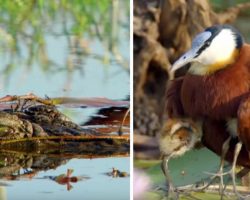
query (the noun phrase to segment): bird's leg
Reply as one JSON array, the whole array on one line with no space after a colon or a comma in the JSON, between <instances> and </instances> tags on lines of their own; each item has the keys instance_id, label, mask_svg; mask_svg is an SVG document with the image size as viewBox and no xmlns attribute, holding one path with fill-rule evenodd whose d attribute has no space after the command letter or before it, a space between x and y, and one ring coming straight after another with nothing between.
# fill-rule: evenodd
<instances>
[{"instance_id":1,"label":"bird's leg","mask_svg":"<svg viewBox=\"0 0 250 200\"><path fill-rule=\"evenodd\" d=\"M244 196L238 193L236 186L236 181L235 179L236 175L235 170L236 172L236 167L237 159L241 150L242 146L242 142L238 142L236 145L234 152L234 156L231 170L227 173L230 173L231 175L233 186L233 190L237 197L237 198L241 200L242 199L247 199L245 198L250 196ZM227 187L224 187L224 191L226 188Z\"/></svg>"},{"instance_id":2,"label":"bird's leg","mask_svg":"<svg viewBox=\"0 0 250 200\"><path fill-rule=\"evenodd\" d=\"M223 172L225 157L229 149L230 145L231 136L229 136L223 144L222 148L220 164L219 170L218 172L214 174L215 173L209 173L207 174L211 174L213 175L210 180L209 183L208 183L200 189L202 190L207 188L212 184L216 177L219 177L220 178L219 191L221 195L223 194L223 190L224 186L223 177L224 175L229 173L230 172L223 173Z\"/></svg>"},{"instance_id":3,"label":"bird's leg","mask_svg":"<svg viewBox=\"0 0 250 200\"><path fill-rule=\"evenodd\" d=\"M223 171L225 158L230 146L231 137L230 135L224 143L223 142L222 151L220 163L220 166L219 170L218 175L220 178L219 191L222 196L223 192L223 188L224 186L223 177Z\"/></svg>"},{"instance_id":4,"label":"bird's leg","mask_svg":"<svg viewBox=\"0 0 250 200\"><path fill-rule=\"evenodd\" d=\"M161 168L162 166L162 170L166 178L167 189L168 193L167 194L169 198L174 199L178 199L178 193L175 188L171 179L170 172L168 166L168 162L171 156L168 156L164 155L163 158Z\"/></svg>"},{"instance_id":5,"label":"bird's leg","mask_svg":"<svg viewBox=\"0 0 250 200\"><path fill-rule=\"evenodd\" d=\"M129 107L126 112L124 116L121 124L118 131L118 135L121 136L123 134L123 130L122 129L125 121L127 117L129 112L130 112L130 107Z\"/></svg>"},{"instance_id":6,"label":"bird's leg","mask_svg":"<svg viewBox=\"0 0 250 200\"><path fill-rule=\"evenodd\" d=\"M161 167L162 167L162 170L166 178L167 189L170 190L174 190L174 185L173 187L172 181L171 179L169 170L168 165L169 158L168 156L164 156L163 159Z\"/></svg>"},{"instance_id":7,"label":"bird's leg","mask_svg":"<svg viewBox=\"0 0 250 200\"><path fill-rule=\"evenodd\" d=\"M72 169L67 169L67 172L66 177L68 177L69 178L72 174L74 170Z\"/></svg>"},{"instance_id":8,"label":"bird's leg","mask_svg":"<svg viewBox=\"0 0 250 200\"><path fill-rule=\"evenodd\" d=\"M227 174L230 174L232 179L233 185L233 189L238 198L240 199L243 197L237 191L236 186L235 175L236 177L235 172L237 160L238 157L242 147L242 143L240 142L237 143L234 152L234 156L233 160L232 167L228 172L223 173L224 162L227 151L228 151L231 138L231 136L229 136L229 138L223 143L221 159L220 167L219 172L212 178L214 178L217 176L219 176L221 182L219 186L219 190L221 195L221 198L223 198L223 195L226 188L226 186L224 186L223 180L223 176Z\"/></svg>"},{"instance_id":9,"label":"bird's leg","mask_svg":"<svg viewBox=\"0 0 250 200\"><path fill-rule=\"evenodd\" d=\"M231 175L233 184L233 189L235 193L239 199L243 198L242 195L240 195L237 191L236 187L235 174L236 165L237 159L242 147L242 142L238 142L236 145L234 153L234 157L231 171Z\"/></svg>"}]
</instances>

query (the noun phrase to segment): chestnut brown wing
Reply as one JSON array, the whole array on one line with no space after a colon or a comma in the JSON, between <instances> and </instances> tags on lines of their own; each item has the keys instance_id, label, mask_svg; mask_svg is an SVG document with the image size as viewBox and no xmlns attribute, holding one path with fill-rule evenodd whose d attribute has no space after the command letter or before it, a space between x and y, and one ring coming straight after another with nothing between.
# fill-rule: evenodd
<instances>
[{"instance_id":1,"label":"chestnut brown wing","mask_svg":"<svg viewBox=\"0 0 250 200\"><path fill-rule=\"evenodd\" d=\"M246 147L249 152L250 150L250 96L247 96L249 97L243 99L240 104L237 115L238 115L238 134L239 138Z\"/></svg>"},{"instance_id":2,"label":"chestnut brown wing","mask_svg":"<svg viewBox=\"0 0 250 200\"><path fill-rule=\"evenodd\" d=\"M166 94L166 107L165 107L167 114L169 118L184 117L184 112L183 107L181 101L180 94L183 81L183 77L181 77L171 81L167 89Z\"/></svg>"}]
</instances>

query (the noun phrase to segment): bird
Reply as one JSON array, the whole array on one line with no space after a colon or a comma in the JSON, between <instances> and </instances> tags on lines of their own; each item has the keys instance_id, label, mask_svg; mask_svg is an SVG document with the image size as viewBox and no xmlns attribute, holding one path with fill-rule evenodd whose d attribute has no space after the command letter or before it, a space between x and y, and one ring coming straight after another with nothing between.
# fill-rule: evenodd
<instances>
[{"instance_id":1,"label":"bird","mask_svg":"<svg viewBox=\"0 0 250 200\"><path fill-rule=\"evenodd\" d=\"M183 78L180 90L180 98L185 114L193 118L198 118L206 116L215 119L221 119L237 117L237 111L242 98L248 95L250 87L250 78L249 74L250 62L250 45L243 43L243 38L237 30L231 26L227 25L216 25L206 29L194 38L191 49L185 53L172 65L171 70L175 71L189 63L192 64Z\"/></svg>"},{"instance_id":2,"label":"bird","mask_svg":"<svg viewBox=\"0 0 250 200\"><path fill-rule=\"evenodd\" d=\"M219 156L221 156L222 152L222 148L221 148L224 142L226 141L230 134L228 130L227 129L227 122L224 120L219 120L221 121L215 120L207 119L203 121L202 126L202 130L201 143L210 150L212 151ZM244 167L250 169L250 161L247 149L246 148L244 144L237 159L237 165L243 166ZM235 147L238 142L238 138L235 138L230 141L229 148L225 155L225 160L231 163L233 162L234 155L234 151ZM216 141L211 140L211 138L216 138Z\"/></svg>"},{"instance_id":3,"label":"bird","mask_svg":"<svg viewBox=\"0 0 250 200\"><path fill-rule=\"evenodd\" d=\"M168 195L173 195L179 191L175 187L170 175L170 172L168 167L168 163L171 158L181 156L187 152L195 148L200 148L204 146L220 156L222 153L221 147L227 139L229 135L228 131L226 128L226 121L220 121L207 119L203 121L194 121L189 118L169 118L163 122L163 126L158 136L159 144L159 148L163 157L161 167L166 179ZM246 148L243 146L242 150L239 155L237 160L237 164L242 166L246 169L250 169L250 162ZM233 162L234 152L235 146L238 141L236 140L232 140L229 145L229 149L225 156L225 160L231 163ZM216 138L216 142L212 141L211 138ZM204 185L206 186L200 187L205 189L208 186ZM212 179L208 184L212 183Z\"/></svg>"},{"instance_id":4,"label":"bird","mask_svg":"<svg viewBox=\"0 0 250 200\"><path fill-rule=\"evenodd\" d=\"M243 38L239 31L230 25L215 25L205 29L202 33L200 33L193 39L191 48L185 53L172 65L171 70L173 72L188 64L190 65L186 74L182 77L172 80L167 91L167 111L170 116L189 117L195 120L202 120L206 119L217 120L225 120L229 136L222 146L222 161L229 148L229 143L232 138L238 138L239 142L235 146L233 164L231 172L235 191L236 193L235 182L235 166L237 162L237 158L243 145L245 146L248 152L250 152L250 124L248 120L250 116L250 98L249 94L250 86L250 45L244 42ZM216 138L212 138L216 142Z\"/></svg>"},{"instance_id":5,"label":"bird","mask_svg":"<svg viewBox=\"0 0 250 200\"><path fill-rule=\"evenodd\" d=\"M190 119L186 118L168 118L163 124L162 128L157 136L160 151L162 156L162 160L161 167L166 179L167 188L167 192L168 196L177 199L178 194L171 178L168 166L169 159L176 157L181 156L193 148L200 143L201 139L201 133L200 124L194 122Z\"/></svg>"}]
</instances>

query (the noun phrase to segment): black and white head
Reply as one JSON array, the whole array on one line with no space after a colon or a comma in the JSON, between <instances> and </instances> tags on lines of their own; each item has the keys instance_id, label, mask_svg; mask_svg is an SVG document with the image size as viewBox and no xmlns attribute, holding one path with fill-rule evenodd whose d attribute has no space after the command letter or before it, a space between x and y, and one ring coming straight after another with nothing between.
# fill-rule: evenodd
<instances>
[{"instance_id":1,"label":"black and white head","mask_svg":"<svg viewBox=\"0 0 250 200\"><path fill-rule=\"evenodd\" d=\"M239 51L243 44L243 39L241 35L238 30L233 27L229 25L217 25L207 28L201 33L196 36L193 40L191 49L189 50L176 61L170 70L174 71L189 63L192 64L189 70L189 73L201 75L208 74L212 73L227 66L228 65L233 63L238 55Z\"/></svg>"}]
</instances>

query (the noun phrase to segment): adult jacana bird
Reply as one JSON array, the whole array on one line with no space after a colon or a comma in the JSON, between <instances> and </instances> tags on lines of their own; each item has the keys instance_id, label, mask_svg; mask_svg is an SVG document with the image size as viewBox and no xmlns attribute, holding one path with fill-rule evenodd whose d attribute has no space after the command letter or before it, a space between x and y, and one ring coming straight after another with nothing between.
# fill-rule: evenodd
<instances>
[{"instance_id":1,"label":"adult jacana bird","mask_svg":"<svg viewBox=\"0 0 250 200\"><path fill-rule=\"evenodd\" d=\"M228 125L228 129L230 133L230 137L225 142L223 146L223 151L227 151L229 147L229 142L231 137L239 137L239 142L235 147L234 160L232 170L232 177L234 183L235 166L238 155L243 143L250 153L250 99L249 95L250 85L250 45L244 43L242 36L236 29L228 25L216 25L206 29L195 37L192 43L192 47L173 64L171 70L174 71L190 63L190 68L183 77L173 81L169 91L166 92L169 97L167 104L168 112L173 115L176 111L194 119L201 119L208 118L214 120L226 120ZM173 94L173 93L177 95L173 98ZM211 140L216 140L216 138L211 138Z\"/></svg>"}]
</instances>

